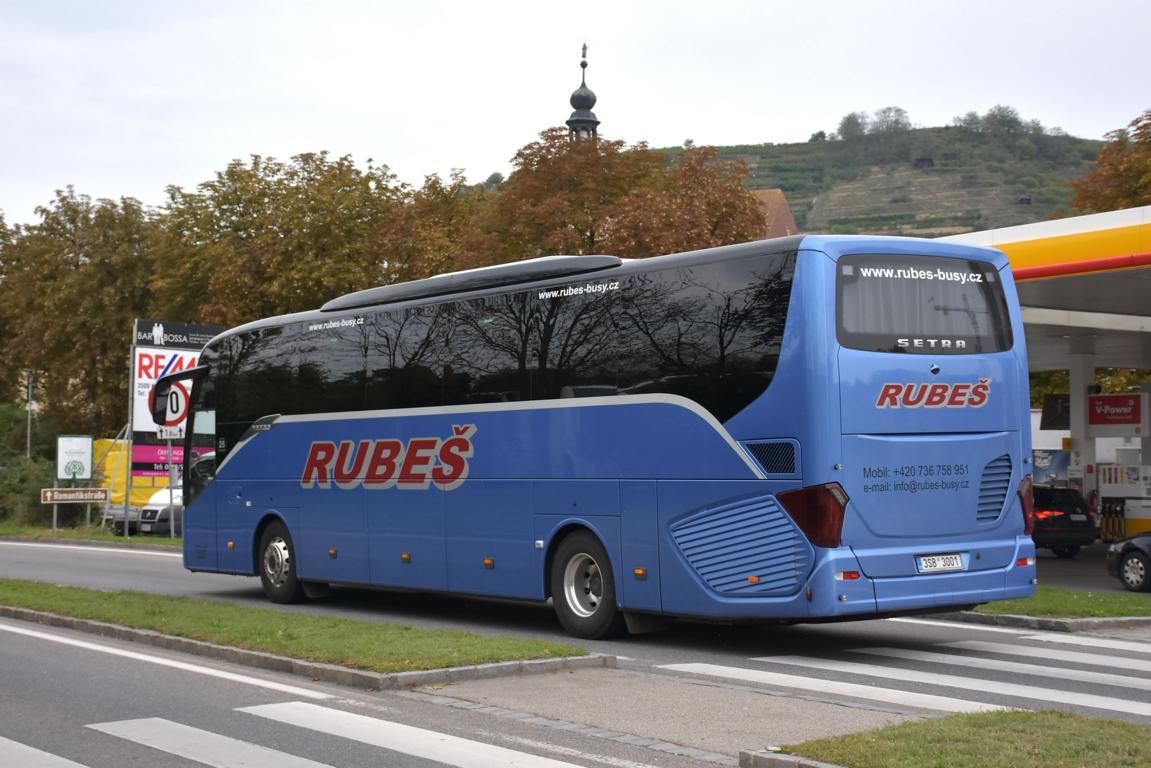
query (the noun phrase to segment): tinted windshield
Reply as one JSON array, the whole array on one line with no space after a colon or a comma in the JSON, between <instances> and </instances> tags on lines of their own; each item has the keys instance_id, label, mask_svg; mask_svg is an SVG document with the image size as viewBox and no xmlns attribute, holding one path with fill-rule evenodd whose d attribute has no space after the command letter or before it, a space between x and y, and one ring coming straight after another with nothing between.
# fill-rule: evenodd
<instances>
[{"instance_id":1,"label":"tinted windshield","mask_svg":"<svg viewBox=\"0 0 1151 768\"><path fill-rule=\"evenodd\" d=\"M867 254L842 257L838 263L837 292L837 329L839 344L853 349L918 354L970 354L1005 351L1013 345L1007 308L998 274L991 264L971 260L936 257Z\"/></svg>"}]
</instances>

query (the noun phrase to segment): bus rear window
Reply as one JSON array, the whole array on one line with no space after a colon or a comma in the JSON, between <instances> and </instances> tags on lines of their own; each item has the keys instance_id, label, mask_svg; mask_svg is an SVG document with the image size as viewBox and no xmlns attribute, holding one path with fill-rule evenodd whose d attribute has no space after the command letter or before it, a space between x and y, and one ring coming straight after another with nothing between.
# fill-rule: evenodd
<instances>
[{"instance_id":1,"label":"bus rear window","mask_svg":"<svg viewBox=\"0 0 1151 768\"><path fill-rule=\"evenodd\" d=\"M1005 351L1012 347L1010 320L998 273L991 264L958 258L868 254L844 256L838 260L836 297L838 341L842 346L858 350L919 354L973 354Z\"/></svg>"}]
</instances>

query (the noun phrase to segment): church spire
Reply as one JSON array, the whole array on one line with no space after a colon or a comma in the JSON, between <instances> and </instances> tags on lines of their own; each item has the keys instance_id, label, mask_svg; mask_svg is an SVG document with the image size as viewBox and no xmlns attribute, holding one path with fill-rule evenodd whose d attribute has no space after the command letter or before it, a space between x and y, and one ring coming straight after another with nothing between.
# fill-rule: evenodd
<instances>
[{"instance_id":1,"label":"church spire","mask_svg":"<svg viewBox=\"0 0 1151 768\"><path fill-rule=\"evenodd\" d=\"M586 42L582 48L581 72L581 85L571 94L570 103L574 111L566 122L572 139L583 139L592 138L597 135L597 127L600 122L591 110L596 104L596 95L586 86L587 50Z\"/></svg>"}]
</instances>

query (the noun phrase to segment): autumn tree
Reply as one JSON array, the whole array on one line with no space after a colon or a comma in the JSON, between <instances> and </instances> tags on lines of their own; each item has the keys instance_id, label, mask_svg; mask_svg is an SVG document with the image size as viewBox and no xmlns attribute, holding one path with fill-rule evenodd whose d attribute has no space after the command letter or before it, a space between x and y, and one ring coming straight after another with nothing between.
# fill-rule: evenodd
<instances>
[{"instance_id":1,"label":"autumn tree","mask_svg":"<svg viewBox=\"0 0 1151 768\"><path fill-rule=\"evenodd\" d=\"M499 192L479 217L475 228L464 241L461 265L480 266L556 254L605 253L605 239L618 201L638 187L652 183L663 166L663 157L642 145L626 150L624 142L607 140L571 141L567 129L553 128L540 133L540 139L521 148L513 159L514 171L499 188Z\"/></svg>"},{"instance_id":2,"label":"autumn tree","mask_svg":"<svg viewBox=\"0 0 1151 768\"><path fill-rule=\"evenodd\" d=\"M754 198L743 184L747 169L740 164L718 160L715 148L691 148L678 153L673 161L641 144L627 149L622 142L600 138L594 141L572 141L564 128L544 131L538 140L520 150L514 159L515 169L477 219L476 229L464 239L462 262L472 266L500 263L545 255L608 253L632 258L752 240L761 237L766 225Z\"/></svg>"},{"instance_id":3,"label":"autumn tree","mask_svg":"<svg viewBox=\"0 0 1151 768\"><path fill-rule=\"evenodd\" d=\"M42 413L66 430L88 433L113 433L124 421L128 399L127 352L134 318L146 316L151 304L150 281L155 268L148 248L155 226L153 218L133 199L94 201L70 188L57 194L51 205L38 208L39 223L14 227L4 238L0 252L0 323L6 330L2 347L7 369L35 371L38 397Z\"/></svg>"},{"instance_id":4,"label":"autumn tree","mask_svg":"<svg viewBox=\"0 0 1151 768\"><path fill-rule=\"evenodd\" d=\"M639 186L619 201L605 239L610 246L609 252L626 257L639 257L711 247L759 239L766 230L765 218L755 198L743 184L748 172L744 164L719 160L714 146L684 151L652 180Z\"/></svg>"},{"instance_id":5,"label":"autumn tree","mask_svg":"<svg viewBox=\"0 0 1151 768\"><path fill-rule=\"evenodd\" d=\"M1072 182L1075 193L1073 204L1077 211L1083 213L1101 212L1141 206L1151 204L1151 110L1148 110L1131 122L1127 128L1107 133L1108 142L1101 151L1089 173L1079 180Z\"/></svg>"}]
</instances>

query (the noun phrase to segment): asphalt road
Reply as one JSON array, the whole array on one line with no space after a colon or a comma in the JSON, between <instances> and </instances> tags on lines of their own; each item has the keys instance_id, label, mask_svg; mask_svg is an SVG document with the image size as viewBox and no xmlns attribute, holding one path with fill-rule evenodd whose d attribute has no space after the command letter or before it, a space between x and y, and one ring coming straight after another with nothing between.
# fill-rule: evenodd
<instances>
[{"instance_id":1,"label":"asphalt road","mask_svg":"<svg viewBox=\"0 0 1151 768\"><path fill-rule=\"evenodd\" d=\"M125 765L172 768L200 765L282 768L379 768L419 768L448 765L466 768L513 765L527 768L611 765L627 768L696 766L698 761L671 755L657 755L642 747L504 718L494 732L490 715L461 708L446 707L406 694L367 694L205 661L70 632L0 619L0 765L16 768L121 768Z\"/></svg>"},{"instance_id":2,"label":"asphalt road","mask_svg":"<svg viewBox=\"0 0 1151 768\"><path fill-rule=\"evenodd\" d=\"M1122 639L940 622L926 617L819 625L735 627L678 623L662 634L585 644L589 650L621 656L621 669L466 682L406 696L445 711L465 711L488 719L481 729L497 740L534 715L554 722L544 730L565 733L563 724L589 726L733 756L740 750L872 727L884 723L951 712L1003 708L1053 708L1151 725L1151 632ZM0 575L105 589L131 589L231 601L239 604L479 632L566 639L548 608L446 597L360 590L336 590L330 599L297 606L274 606L264 600L257 579L185 572L172 553L0 542ZM1040 556L1040 579L1051 583L1050 570L1099 569L1103 561L1090 554L1070 563ZM651 747L643 763L667 757ZM546 742L538 736L520 736L526 745Z\"/></svg>"}]
</instances>

